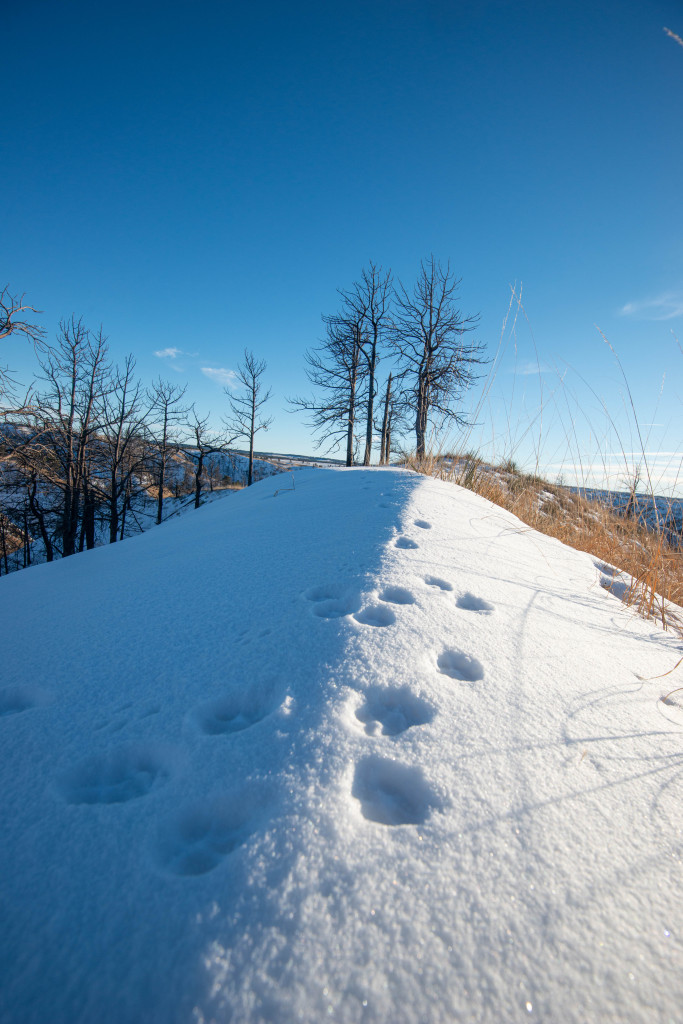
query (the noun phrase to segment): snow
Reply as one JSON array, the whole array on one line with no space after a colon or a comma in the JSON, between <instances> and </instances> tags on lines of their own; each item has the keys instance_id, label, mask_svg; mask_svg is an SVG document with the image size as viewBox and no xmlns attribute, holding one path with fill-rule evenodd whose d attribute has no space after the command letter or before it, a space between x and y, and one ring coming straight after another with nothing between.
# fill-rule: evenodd
<instances>
[{"instance_id":1,"label":"snow","mask_svg":"<svg viewBox=\"0 0 683 1024\"><path fill-rule=\"evenodd\" d=\"M515 517L466 490L400 470L299 470L292 479L270 479L122 543L0 579L3 656L0 709L2 755L0 879L0 1020L14 1022L377 1022L679 1022L683 995L683 704L665 696L681 683L680 640L639 619L603 586L605 566L523 526Z\"/></svg>"}]
</instances>

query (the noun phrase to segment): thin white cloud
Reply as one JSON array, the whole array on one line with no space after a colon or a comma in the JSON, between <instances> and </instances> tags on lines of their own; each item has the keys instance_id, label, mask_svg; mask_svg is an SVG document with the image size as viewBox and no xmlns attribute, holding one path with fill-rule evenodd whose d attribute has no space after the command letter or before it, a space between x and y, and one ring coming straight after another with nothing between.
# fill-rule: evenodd
<instances>
[{"instance_id":1,"label":"thin white cloud","mask_svg":"<svg viewBox=\"0 0 683 1024\"><path fill-rule=\"evenodd\" d=\"M552 368L544 364L530 361L514 368L511 372L524 376L532 376L545 374L554 372Z\"/></svg>"},{"instance_id":2,"label":"thin white cloud","mask_svg":"<svg viewBox=\"0 0 683 1024\"><path fill-rule=\"evenodd\" d=\"M683 458L683 453L674 451L646 451L620 452L608 452L606 457L640 459L644 457L649 460L664 458Z\"/></svg>"},{"instance_id":3,"label":"thin white cloud","mask_svg":"<svg viewBox=\"0 0 683 1024\"><path fill-rule=\"evenodd\" d=\"M154 351L154 356L162 359L166 358L175 359L180 355L184 354L182 350L174 347L170 347L163 349Z\"/></svg>"},{"instance_id":4,"label":"thin white cloud","mask_svg":"<svg viewBox=\"0 0 683 1024\"><path fill-rule=\"evenodd\" d=\"M670 292L651 299L629 302L624 305L618 313L622 316L629 316L637 319L651 321L664 321L683 316L683 294Z\"/></svg>"},{"instance_id":5,"label":"thin white cloud","mask_svg":"<svg viewBox=\"0 0 683 1024\"><path fill-rule=\"evenodd\" d=\"M238 386L237 374L232 370L224 368L201 367L201 372L210 379L224 386L235 388Z\"/></svg>"}]
</instances>

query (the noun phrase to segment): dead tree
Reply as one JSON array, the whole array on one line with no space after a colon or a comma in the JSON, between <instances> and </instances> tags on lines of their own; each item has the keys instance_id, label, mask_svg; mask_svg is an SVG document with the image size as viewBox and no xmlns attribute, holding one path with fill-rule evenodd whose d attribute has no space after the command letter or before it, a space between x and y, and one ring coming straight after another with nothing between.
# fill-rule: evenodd
<instances>
[{"instance_id":1,"label":"dead tree","mask_svg":"<svg viewBox=\"0 0 683 1024\"><path fill-rule=\"evenodd\" d=\"M362 346L362 318L338 314L323 317L326 329L326 338L317 349L309 350L305 356L307 378L317 391L310 398L297 397L287 400L293 411L299 410L310 414L309 423L317 437L315 444L317 449L324 448L326 455L346 444L346 466L353 466L356 443L357 408L363 383Z\"/></svg>"},{"instance_id":2,"label":"dead tree","mask_svg":"<svg viewBox=\"0 0 683 1024\"><path fill-rule=\"evenodd\" d=\"M390 418L392 395L392 373L389 373L384 403L384 408L381 432L380 455L380 465L385 465L389 463L390 443Z\"/></svg>"},{"instance_id":3,"label":"dead tree","mask_svg":"<svg viewBox=\"0 0 683 1024\"><path fill-rule=\"evenodd\" d=\"M350 290L341 292L345 319L359 325L358 340L360 357L363 364L363 376L365 380L366 404L366 426L363 465L370 466L372 454L374 422L374 402L376 395L375 377L382 344L389 331L391 319L392 280L391 271L384 272L371 261L368 268L362 270L361 280L354 283Z\"/></svg>"},{"instance_id":4,"label":"dead tree","mask_svg":"<svg viewBox=\"0 0 683 1024\"><path fill-rule=\"evenodd\" d=\"M228 454L230 445L235 441L236 437L228 438L227 434L217 434L209 429L209 414L202 419L197 415L194 405L190 409L191 417L187 424L190 434L189 440L179 446L181 453L194 464L194 491L195 495L194 508L200 507L206 456L214 454Z\"/></svg>"},{"instance_id":5,"label":"dead tree","mask_svg":"<svg viewBox=\"0 0 683 1024\"><path fill-rule=\"evenodd\" d=\"M90 503L95 499L91 477L93 457L93 442L100 426L97 411L107 380L107 342L101 330L95 334L88 330L81 319L72 316L70 320L61 321L57 345L48 347L46 356L40 363L42 373L39 378L47 387L36 396L36 407L27 418L32 432L31 443L17 450L15 458L39 479L61 492L58 530L63 558L75 554L84 504L90 515ZM88 527L85 536L89 547L94 546L94 532Z\"/></svg>"},{"instance_id":6,"label":"dead tree","mask_svg":"<svg viewBox=\"0 0 683 1024\"><path fill-rule=\"evenodd\" d=\"M100 416L102 427L99 443L102 451L103 477L106 481L106 501L108 509L109 543L115 543L119 538L119 528L123 517L126 500L130 499L134 476L142 473L148 453L147 434L147 421L148 411L145 406L142 385L134 379L135 359L129 354L122 369L116 367L111 376L109 386L102 397Z\"/></svg>"},{"instance_id":7,"label":"dead tree","mask_svg":"<svg viewBox=\"0 0 683 1024\"><path fill-rule=\"evenodd\" d=\"M49 495L47 498L41 493L39 480L37 471L31 468L26 475L26 494L29 513L36 525L44 546L46 562L51 562L54 558L54 551L53 536L49 525L54 519L55 508L50 507Z\"/></svg>"},{"instance_id":8,"label":"dead tree","mask_svg":"<svg viewBox=\"0 0 683 1024\"><path fill-rule=\"evenodd\" d=\"M455 405L465 390L477 380L476 366L485 362L482 355L483 347L480 343L465 343L463 336L477 326L478 316L464 317L455 304L460 280L454 277L448 263L445 268L432 257L422 261L418 278L411 293L400 283L395 299L392 343L405 383L407 399L415 418L416 450L418 459L424 458L426 451L426 439L430 414L439 413L444 418L463 425L466 419Z\"/></svg>"},{"instance_id":9,"label":"dead tree","mask_svg":"<svg viewBox=\"0 0 683 1024\"><path fill-rule=\"evenodd\" d=\"M167 466L172 453L176 448L175 443L177 428L188 410L180 405L187 389L159 378L148 392L150 420L156 425L152 429L152 434L155 444L155 456L158 483L156 524L161 524L163 512L163 499Z\"/></svg>"},{"instance_id":10,"label":"dead tree","mask_svg":"<svg viewBox=\"0 0 683 1024\"><path fill-rule=\"evenodd\" d=\"M402 374L391 371L389 375L382 405L382 416L381 421L377 423L377 429L380 434L380 465L386 465L390 462L395 436L404 437L411 429L408 418L410 411L404 391Z\"/></svg>"},{"instance_id":11,"label":"dead tree","mask_svg":"<svg viewBox=\"0 0 683 1024\"><path fill-rule=\"evenodd\" d=\"M253 352L245 350L243 363L238 366L236 377L244 390L243 394L233 395L230 389L226 387L224 391L229 398L231 416L224 423L229 433L233 435L233 440L244 437L249 443L249 460L247 486L252 486L253 480L254 439L258 431L268 429L272 422L272 417L264 418L260 411L271 396L271 389L265 390L262 379L267 367L266 361L257 361Z\"/></svg>"}]
</instances>

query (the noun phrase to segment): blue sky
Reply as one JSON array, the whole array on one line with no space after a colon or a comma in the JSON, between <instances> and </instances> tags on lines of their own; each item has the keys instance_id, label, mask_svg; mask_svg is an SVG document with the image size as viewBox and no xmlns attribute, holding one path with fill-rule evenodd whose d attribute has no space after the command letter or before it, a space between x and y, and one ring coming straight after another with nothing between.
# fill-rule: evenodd
<instances>
[{"instance_id":1,"label":"blue sky","mask_svg":"<svg viewBox=\"0 0 683 1024\"><path fill-rule=\"evenodd\" d=\"M260 444L272 450L313 450L303 419L286 411L285 397L307 391L303 355L321 336L320 314L337 309L337 288L348 287L371 258L410 284L423 257L433 253L461 276L461 310L482 316L476 336L495 354L513 287L522 288L524 311L508 319L503 357L468 442L569 479L578 453L587 467L600 449L616 483L627 453L641 447L619 370L599 328L620 357L660 489L673 485L683 447L683 353L683 256L680 197L683 48L663 32L665 26L683 36L682 0L618 0L557 4L500 0L242 4L177 0L106 3L25 1L3 12L5 111L0 170L3 236L1 279L44 311L42 321L53 338L60 318L75 312L106 331L116 360L133 351L143 380L161 375L188 384L188 396L217 420L227 407L219 371L234 371L245 346L267 361L275 422ZM13 340L2 359L28 384L35 364L26 348ZM467 397L475 410L481 391Z\"/></svg>"}]
</instances>

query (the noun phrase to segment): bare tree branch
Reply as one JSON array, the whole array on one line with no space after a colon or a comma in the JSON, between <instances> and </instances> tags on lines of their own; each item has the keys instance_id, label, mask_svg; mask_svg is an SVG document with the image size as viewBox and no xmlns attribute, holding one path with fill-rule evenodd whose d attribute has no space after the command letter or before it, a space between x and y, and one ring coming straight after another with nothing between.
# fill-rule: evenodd
<instances>
[{"instance_id":1,"label":"bare tree branch","mask_svg":"<svg viewBox=\"0 0 683 1024\"><path fill-rule=\"evenodd\" d=\"M201 492L203 484L203 478L206 457L213 454L228 454L230 445L237 439L237 435L229 438L226 433L218 434L210 430L209 425L210 413L203 418L199 417L193 404L190 410L191 418L187 423L190 433L190 438L185 442L179 443L179 449L183 455L194 463L195 489L195 508L199 508L201 503Z\"/></svg>"},{"instance_id":2,"label":"bare tree branch","mask_svg":"<svg viewBox=\"0 0 683 1024\"><path fill-rule=\"evenodd\" d=\"M385 273L371 260L368 268L363 268L360 281L355 282L349 291L339 291L343 299L346 316L360 325L358 339L360 355L363 361L363 376L366 380L366 429L363 465L371 465L374 424L374 402L376 395L375 375L383 341L391 325L392 276L390 270Z\"/></svg>"},{"instance_id":3,"label":"bare tree branch","mask_svg":"<svg viewBox=\"0 0 683 1024\"><path fill-rule=\"evenodd\" d=\"M162 522L164 490L166 470L171 452L175 446L175 432L178 425L187 412L187 408L179 405L185 396L186 388L171 384L160 377L148 392L148 400L150 404L150 420L157 418L156 430L152 429L157 449L158 486L157 499L157 525Z\"/></svg>"},{"instance_id":4,"label":"bare tree branch","mask_svg":"<svg viewBox=\"0 0 683 1024\"><path fill-rule=\"evenodd\" d=\"M396 299L392 343L406 382L407 399L415 414L416 445L418 458L424 458L427 429L430 413L437 412L459 424L464 423L464 417L453 405L477 378L475 367L485 362L481 343L465 343L463 335L478 326L478 316L464 317L455 304L459 281L452 273L448 263L444 269L433 256L422 261L418 277L411 294L400 282Z\"/></svg>"},{"instance_id":5,"label":"bare tree branch","mask_svg":"<svg viewBox=\"0 0 683 1024\"><path fill-rule=\"evenodd\" d=\"M257 360L253 352L245 350L243 363L239 365L236 377L245 390L243 395L234 395L228 387L223 389L229 400L231 415L224 423L229 432L234 435L233 440L243 437L249 440L249 461L247 486L252 486L253 479L254 437L258 431L268 429L273 421L272 417L264 418L260 411L271 396L271 390L264 391L264 385L261 379L267 368L266 362Z\"/></svg>"}]
</instances>

